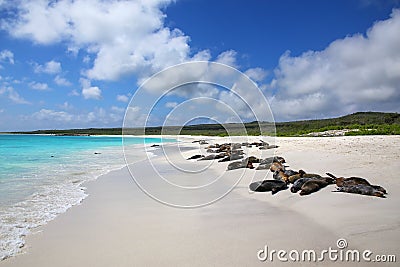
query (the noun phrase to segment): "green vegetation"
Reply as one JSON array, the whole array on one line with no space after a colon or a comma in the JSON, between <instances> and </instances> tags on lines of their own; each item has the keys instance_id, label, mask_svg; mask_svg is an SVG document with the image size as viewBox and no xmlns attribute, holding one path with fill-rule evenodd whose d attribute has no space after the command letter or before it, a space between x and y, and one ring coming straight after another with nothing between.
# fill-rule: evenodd
<instances>
[{"instance_id":1,"label":"green vegetation","mask_svg":"<svg viewBox=\"0 0 400 267\"><path fill-rule=\"evenodd\" d=\"M356 131L347 132L346 135L400 135L400 114L396 113L365 112L356 113L337 118L317 120L310 120L287 122L279 122L275 124L277 136L299 136L314 132L321 132L329 130L337 130L350 129ZM242 124L210 124L192 125L181 127L164 127L162 130L161 127L148 127L144 130L147 135L172 134L191 135L219 136L236 135L260 135L260 125L263 130L262 133L268 135L275 135L272 123L264 122L252 122L244 124L244 129ZM18 133L41 134L79 135L83 134L94 135L119 135L123 132L121 128L91 128L89 129L53 130L41 130L29 132L16 132ZM143 129L125 129L125 133L135 135L139 135L143 134Z\"/></svg>"}]
</instances>

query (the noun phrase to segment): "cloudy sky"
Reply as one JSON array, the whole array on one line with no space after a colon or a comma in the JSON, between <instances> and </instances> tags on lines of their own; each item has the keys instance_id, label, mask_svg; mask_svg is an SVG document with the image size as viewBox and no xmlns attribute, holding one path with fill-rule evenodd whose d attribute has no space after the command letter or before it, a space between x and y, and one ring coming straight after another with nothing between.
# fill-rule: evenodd
<instances>
[{"instance_id":1,"label":"cloudy sky","mask_svg":"<svg viewBox=\"0 0 400 267\"><path fill-rule=\"evenodd\" d=\"M0 131L121 126L129 102L146 79L165 68L184 62L205 61L216 61L236 68L251 78L262 92L261 98L238 79L232 85L249 106L260 114L270 106L275 120L280 121L334 117L359 111L400 111L400 2L396 0L357 0L319 1L272 0L266 1L156 0L0 0ZM220 107L226 104L243 120L255 119L232 92L204 84L199 84L172 93L156 105L149 124L161 125L170 112L195 97L188 107L197 104L215 112L210 117L220 122L237 121ZM134 100L130 107L132 119L143 117L141 103ZM179 77L194 77L201 80L205 72L200 74L188 67ZM170 123L183 123L178 115L185 113L185 120L191 116L181 110ZM195 108L192 117L202 113L202 108ZM224 76L222 69L213 73L219 77ZM158 87L157 95L170 88ZM141 88L151 96L155 90ZM266 100L265 105L259 101L264 96ZM214 101L208 103L205 97Z\"/></svg>"}]
</instances>

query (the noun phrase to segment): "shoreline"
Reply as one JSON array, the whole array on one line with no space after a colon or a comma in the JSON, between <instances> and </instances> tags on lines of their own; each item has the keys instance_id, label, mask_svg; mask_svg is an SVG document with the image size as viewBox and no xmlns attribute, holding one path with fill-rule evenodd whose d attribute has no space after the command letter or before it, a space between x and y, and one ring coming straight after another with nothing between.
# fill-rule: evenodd
<instances>
[{"instance_id":1,"label":"shoreline","mask_svg":"<svg viewBox=\"0 0 400 267\"><path fill-rule=\"evenodd\" d=\"M313 138L309 139L280 137L276 138L279 147L276 154L285 157L291 169L304 168L310 172L330 171L337 175L354 176L359 175L388 188L389 194L387 200L350 194L330 193L331 189L326 188L310 196L302 197L292 194L287 190L272 196L267 193L259 193L249 194L247 187L252 175L247 175L226 197L209 206L198 209L182 210L161 205L142 193L130 179L126 167L112 171L84 185L89 195L82 203L71 208L46 225L40 227L40 233L28 236L25 253L1 262L5 266L49 266L53 265L68 266L81 263L94 264L101 266L112 263L124 266L132 262L141 264L156 263L149 254L152 246L159 248L167 243L157 237L164 237L175 245L165 250L172 255L161 252L160 258L166 260L168 266L177 266L190 259L178 251L186 251L190 256L196 249L207 254L200 257L203 263L232 264L241 267L249 261L256 265L261 263L257 261L255 254L267 241L276 248L280 246L296 248L321 248L334 244L338 238L347 238L351 247L363 248L368 247L378 252L394 253L400 255L396 245L400 239L400 217L395 210L400 201L400 189L395 175L400 170L396 163L400 158L399 152L400 137L371 136L365 137L355 137L333 137ZM108 242L104 246L110 249L114 245L123 252L111 251L110 256L97 254L95 242L84 239L85 231L90 231L101 242ZM228 246L220 251L221 255L228 255L228 250L233 248L239 255L232 256L235 260L217 257L207 245L216 238L218 244ZM376 162L370 160L373 155L378 161L383 159L389 168L387 176L379 179L381 170L374 168ZM196 146L188 142L206 137L191 136L179 146L192 148ZM140 251L137 259L129 256L129 250L120 247L119 242L136 251ZM226 163L211 166L212 171L224 171ZM226 230L235 231L232 225L245 227L246 231L231 233ZM200 237L182 238L181 233L188 234L201 233ZM156 216L153 212L161 216L161 229L157 229ZM295 221L304 233L293 231L292 225ZM280 228L296 236L282 237ZM44 257L44 250L54 251L54 256ZM144 247L132 239L143 237ZM82 251L70 248L65 244L76 244ZM67 258L65 262L60 262L66 254L73 255L75 259ZM113 234L104 232L107 225L112 226ZM376 244L376 238L385 239L386 244ZM194 153L195 149L181 152L186 156ZM174 243L179 240L190 247L183 247ZM223 138L207 137L216 142L222 142ZM316 160L316 154L320 157L317 164L311 164L309 160ZM163 164L161 157L155 157L157 164ZM130 229L130 225L136 225L140 230ZM239 240L247 244L248 248L236 242ZM114 217L123 218L128 221L117 221ZM188 242L195 242L198 246L190 246ZM163 220L170 228L163 228ZM107 201L114 202L112 208ZM246 218L236 217L239 213ZM255 178L262 176L259 171ZM269 213L276 214L271 219ZM185 224L175 225L177 221ZM270 223L265 230L266 221ZM98 265L95 254L99 257ZM128 245L131 239L133 246ZM209 217L212 213L216 217ZM324 236L323 240L317 236ZM77 244L83 242L85 246Z\"/></svg>"},{"instance_id":2,"label":"shoreline","mask_svg":"<svg viewBox=\"0 0 400 267\"><path fill-rule=\"evenodd\" d=\"M61 153L62 157L66 155L67 160L60 170L54 169L60 178L54 181L50 184L36 185L36 190L21 199L3 206L1 210L2 232L0 236L1 246L0 262L9 258L17 256L24 250L26 237L34 233L40 228L75 206L81 204L87 196L86 184L110 172L122 169L126 165L124 158L123 147L120 145L117 146L112 145L96 148L89 148L75 152ZM152 143L146 144L126 144L127 148L133 147L133 150L144 150L138 153L134 151L134 161L138 161L143 160L153 155ZM93 168L82 168L76 165L76 160L68 161L70 157L69 153L79 153L82 161L91 160L94 153L96 159L89 165ZM73 168L77 166L77 171ZM144 157L140 160L138 157ZM82 158L84 154L85 159Z\"/></svg>"}]
</instances>

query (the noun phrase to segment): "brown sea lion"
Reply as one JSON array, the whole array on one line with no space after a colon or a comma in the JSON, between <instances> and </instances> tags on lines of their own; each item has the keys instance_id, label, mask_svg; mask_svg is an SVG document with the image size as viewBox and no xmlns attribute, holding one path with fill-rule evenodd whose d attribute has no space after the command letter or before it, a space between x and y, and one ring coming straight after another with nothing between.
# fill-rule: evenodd
<instances>
[{"instance_id":1,"label":"brown sea lion","mask_svg":"<svg viewBox=\"0 0 400 267\"><path fill-rule=\"evenodd\" d=\"M299 194L303 196L303 195L307 195L315 192L325 187L333 182L333 179L331 178L328 179L332 179L331 182L329 180L322 178L318 178L316 179L310 179L310 180L305 182L301 187L301 190Z\"/></svg>"},{"instance_id":2,"label":"brown sea lion","mask_svg":"<svg viewBox=\"0 0 400 267\"><path fill-rule=\"evenodd\" d=\"M321 175L317 174L307 173L303 170L299 170L298 173L298 174L291 175L288 179L290 183L294 183L297 180L301 178L310 178L317 177L321 178Z\"/></svg>"},{"instance_id":3,"label":"brown sea lion","mask_svg":"<svg viewBox=\"0 0 400 267\"><path fill-rule=\"evenodd\" d=\"M379 190L378 190L372 186L363 184L359 184L357 185L351 185L339 187L338 186L337 191L332 191L335 192L340 192L357 194L373 196L384 198L386 198L385 194Z\"/></svg>"},{"instance_id":4,"label":"brown sea lion","mask_svg":"<svg viewBox=\"0 0 400 267\"><path fill-rule=\"evenodd\" d=\"M271 191L273 195L280 191L288 188L285 182L274 180L263 180L265 181L260 181L254 182L249 185L250 190L258 192L264 192Z\"/></svg>"},{"instance_id":5,"label":"brown sea lion","mask_svg":"<svg viewBox=\"0 0 400 267\"><path fill-rule=\"evenodd\" d=\"M282 163L278 162L275 162L271 164L270 170L273 172L281 170L284 171L285 169L284 165Z\"/></svg>"},{"instance_id":6,"label":"brown sea lion","mask_svg":"<svg viewBox=\"0 0 400 267\"><path fill-rule=\"evenodd\" d=\"M379 191L383 193L383 194L387 194L387 193L386 189L378 185L373 185L368 182L365 178L357 177L351 177L347 178L341 177L337 177L330 173L325 173L329 176L335 179L337 187L338 186L339 187L357 185L366 185L370 186Z\"/></svg>"},{"instance_id":7,"label":"brown sea lion","mask_svg":"<svg viewBox=\"0 0 400 267\"><path fill-rule=\"evenodd\" d=\"M302 187L307 181L314 180L322 180L328 183L329 184L333 184L335 180L329 177L321 177L323 178L317 177L308 177L306 178L301 178L296 180L290 190L291 190L292 193L295 193L302 189Z\"/></svg>"},{"instance_id":8,"label":"brown sea lion","mask_svg":"<svg viewBox=\"0 0 400 267\"><path fill-rule=\"evenodd\" d=\"M256 157L252 156L247 157L245 160L247 160L247 162L255 163L259 163L260 161L260 159Z\"/></svg>"},{"instance_id":9,"label":"brown sea lion","mask_svg":"<svg viewBox=\"0 0 400 267\"><path fill-rule=\"evenodd\" d=\"M279 180L284 182L287 183L288 183L288 180L289 176L282 170L278 170L273 173L273 177L275 180Z\"/></svg>"}]
</instances>

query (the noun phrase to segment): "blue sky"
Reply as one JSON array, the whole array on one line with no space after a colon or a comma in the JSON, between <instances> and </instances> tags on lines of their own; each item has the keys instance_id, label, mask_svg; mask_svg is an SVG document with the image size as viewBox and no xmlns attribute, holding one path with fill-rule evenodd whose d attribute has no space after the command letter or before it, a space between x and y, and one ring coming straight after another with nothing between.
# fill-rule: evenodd
<instances>
[{"instance_id":1,"label":"blue sky","mask_svg":"<svg viewBox=\"0 0 400 267\"><path fill-rule=\"evenodd\" d=\"M266 98L276 120L281 121L333 117L359 111L381 111L400 112L400 2L395 0L307 1L284 0L280 1L265 1L157 0L143 1L81 0L47 1L43 0L15 1L0 0L0 131L98 127L120 127L129 101L144 80L162 69L183 62L198 60L217 61L237 68L255 81ZM162 125L166 115L180 103L194 97L205 96L234 103L233 99L213 88L196 87L170 96L159 103L149 125ZM141 112L140 102L130 108L140 124ZM245 120L252 120L246 114L236 107L239 117ZM229 116L220 115L218 122L230 121ZM248 105L262 109L249 98ZM177 117L173 123L185 123ZM249 93L242 88L242 95Z\"/></svg>"}]
</instances>

